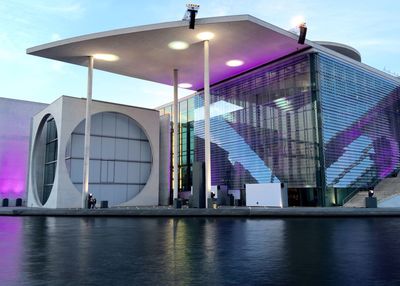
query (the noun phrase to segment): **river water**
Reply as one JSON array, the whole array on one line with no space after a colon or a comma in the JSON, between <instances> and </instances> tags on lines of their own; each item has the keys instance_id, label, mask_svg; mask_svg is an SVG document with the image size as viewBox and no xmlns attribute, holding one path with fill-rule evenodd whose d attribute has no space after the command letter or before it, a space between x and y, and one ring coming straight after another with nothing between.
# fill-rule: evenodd
<instances>
[{"instance_id":1,"label":"river water","mask_svg":"<svg viewBox=\"0 0 400 286\"><path fill-rule=\"evenodd\" d=\"M275 219L221 218L126 218L22 217L0 217L0 285L210 285L400 285L400 218L305 218Z\"/></svg>"}]
</instances>

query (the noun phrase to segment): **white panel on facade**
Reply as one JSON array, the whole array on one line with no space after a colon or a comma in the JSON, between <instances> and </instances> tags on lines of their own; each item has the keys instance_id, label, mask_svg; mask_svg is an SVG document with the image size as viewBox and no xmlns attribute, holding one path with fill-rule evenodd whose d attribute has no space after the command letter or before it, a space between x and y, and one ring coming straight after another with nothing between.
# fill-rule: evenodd
<instances>
[{"instance_id":1,"label":"white panel on facade","mask_svg":"<svg viewBox=\"0 0 400 286\"><path fill-rule=\"evenodd\" d=\"M117 137L128 138L129 136L129 124L128 117L121 114L116 114L116 135Z\"/></svg>"},{"instance_id":2,"label":"white panel on facade","mask_svg":"<svg viewBox=\"0 0 400 286\"><path fill-rule=\"evenodd\" d=\"M127 182L128 162L122 162L116 161L115 164L115 178L114 182L117 183L127 183Z\"/></svg>"},{"instance_id":3,"label":"white panel on facade","mask_svg":"<svg viewBox=\"0 0 400 286\"><path fill-rule=\"evenodd\" d=\"M115 133L116 127L116 119L115 121L116 114L114 113L103 113L103 127L102 131L103 135L107 136L111 136L115 137L116 131Z\"/></svg>"},{"instance_id":4,"label":"white panel on facade","mask_svg":"<svg viewBox=\"0 0 400 286\"><path fill-rule=\"evenodd\" d=\"M140 175L140 165L139 163L129 162L128 165L128 183L139 183Z\"/></svg>"},{"instance_id":5,"label":"white panel on facade","mask_svg":"<svg viewBox=\"0 0 400 286\"><path fill-rule=\"evenodd\" d=\"M128 140L126 139L116 139L115 159L120 160L127 160L128 158Z\"/></svg>"},{"instance_id":6,"label":"white panel on facade","mask_svg":"<svg viewBox=\"0 0 400 286\"><path fill-rule=\"evenodd\" d=\"M91 135L102 135L102 114L100 113L96 113L98 114L93 115L91 119Z\"/></svg>"},{"instance_id":7,"label":"white panel on facade","mask_svg":"<svg viewBox=\"0 0 400 286\"><path fill-rule=\"evenodd\" d=\"M89 174L89 183L100 183L101 169L100 161L98 160L90 160L89 169L90 167Z\"/></svg>"},{"instance_id":8,"label":"white panel on facade","mask_svg":"<svg viewBox=\"0 0 400 286\"><path fill-rule=\"evenodd\" d=\"M263 184L246 184L246 206L262 206L283 207L288 207L287 188L281 186L281 183L265 183Z\"/></svg>"},{"instance_id":9,"label":"white panel on facade","mask_svg":"<svg viewBox=\"0 0 400 286\"><path fill-rule=\"evenodd\" d=\"M136 121L131 120L129 123L129 138L134 139L140 139L141 137L141 133L140 129L137 125L132 124L134 123L136 124Z\"/></svg>"},{"instance_id":10,"label":"white panel on facade","mask_svg":"<svg viewBox=\"0 0 400 286\"><path fill-rule=\"evenodd\" d=\"M140 183L147 183L148 178L150 173L151 168L151 164L149 163L141 163L140 166Z\"/></svg>"},{"instance_id":11,"label":"white panel on facade","mask_svg":"<svg viewBox=\"0 0 400 286\"><path fill-rule=\"evenodd\" d=\"M129 145L128 160L133 161L139 161L140 159L140 141L134 140L129 140Z\"/></svg>"},{"instance_id":12,"label":"white panel on facade","mask_svg":"<svg viewBox=\"0 0 400 286\"><path fill-rule=\"evenodd\" d=\"M128 200L134 197L138 194L140 189L139 190L139 185L128 185L127 190L127 200Z\"/></svg>"},{"instance_id":13,"label":"white panel on facade","mask_svg":"<svg viewBox=\"0 0 400 286\"><path fill-rule=\"evenodd\" d=\"M108 166L107 161L101 161L101 182L103 183L108 182Z\"/></svg>"},{"instance_id":14,"label":"white panel on facade","mask_svg":"<svg viewBox=\"0 0 400 286\"><path fill-rule=\"evenodd\" d=\"M99 137L91 136L90 149L90 158L93 159L100 159L101 157L101 138Z\"/></svg>"},{"instance_id":15,"label":"white panel on facade","mask_svg":"<svg viewBox=\"0 0 400 286\"><path fill-rule=\"evenodd\" d=\"M151 160L151 152L150 145L148 141L143 141L139 143L142 145L141 146L140 150L141 154L141 161L145 161L150 162Z\"/></svg>"},{"instance_id":16,"label":"white panel on facade","mask_svg":"<svg viewBox=\"0 0 400 286\"><path fill-rule=\"evenodd\" d=\"M72 142L71 156L74 157L79 157L83 158L83 153L84 139L84 135L73 134L71 137Z\"/></svg>"},{"instance_id":17,"label":"white panel on facade","mask_svg":"<svg viewBox=\"0 0 400 286\"><path fill-rule=\"evenodd\" d=\"M108 172L107 176L108 182L114 182L114 161L108 161Z\"/></svg>"},{"instance_id":18,"label":"white panel on facade","mask_svg":"<svg viewBox=\"0 0 400 286\"><path fill-rule=\"evenodd\" d=\"M83 159L71 159L71 179L73 183L80 183L84 180L82 180L83 174Z\"/></svg>"},{"instance_id":19,"label":"white panel on facade","mask_svg":"<svg viewBox=\"0 0 400 286\"><path fill-rule=\"evenodd\" d=\"M102 139L101 137L102 143L102 151L101 158L103 159L107 159L111 160L115 159L115 140L116 139L112 138L103 137Z\"/></svg>"}]
</instances>

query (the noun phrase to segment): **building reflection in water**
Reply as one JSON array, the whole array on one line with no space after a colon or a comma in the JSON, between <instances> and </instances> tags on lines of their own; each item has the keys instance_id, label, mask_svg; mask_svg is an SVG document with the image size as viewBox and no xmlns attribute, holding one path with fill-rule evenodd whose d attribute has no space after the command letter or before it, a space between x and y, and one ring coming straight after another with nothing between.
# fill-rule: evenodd
<instances>
[{"instance_id":1,"label":"building reflection in water","mask_svg":"<svg viewBox=\"0 0 400 286\"><path fill-rule=\"evenodd\" d=\"M400 254L400 242L397 238L400 221L395 218L369 219L297 218L275 219L223 218L108 218L50 217L0 217L0 285L165 285L196 285L200 284L221 285L231 284L256 285L315 285L317 281L321 285L359 285L358 281L382 281L400 283L400 274L396 269Z\"/></svg>"},{"instance_id":2,"label":"building reflection in water","mask_svg":"<svg viewBox=\"0 0 400 286\"><path fill-rule=\"evenodd\" d=\"M19 281L21 273L21 269L23 256L23 230L22 228L23 218L19 217L0 217L0 284L5 285L12 285L15 281Z\"/></svg>"},{"instance_id":3,"label":"building reflection in water","mask_svg":"<svg viewBox=\"0 0 400 286\"><path fill-rule=\"evenodd\" d=\"M281 259L284 234L284 222L280 220L268 220L267 224L265 220L261 223L257 220L222 218L190 218L180 219L169 219L170 228L169 239L164 240L167 251L166 263L168 263L165 273L169 276L168 281L178 281L184 285L195 284L205 280L212 284L226 284L228 277L234 277L241 273L245 276L251 272L255 279L262 281L266 270L267 261L277 261Z\"/></svg>"}]
</instances>

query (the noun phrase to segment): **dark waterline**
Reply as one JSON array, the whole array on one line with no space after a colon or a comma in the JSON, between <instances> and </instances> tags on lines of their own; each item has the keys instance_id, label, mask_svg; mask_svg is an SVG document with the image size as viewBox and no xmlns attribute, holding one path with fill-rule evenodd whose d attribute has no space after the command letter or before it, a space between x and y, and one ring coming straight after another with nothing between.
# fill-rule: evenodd
<instances>
[{"instance_id":1,"label":"dark waterline","mask_svg":"<svg viewBox=\"0 0 400 286\"><path fill-rule=\"evenodd\" d=\"M398 264L400 260L400 222L399 218L281 219L194 218L92 218L43 217L0 217L0 285L231 285L400 285L400 273Z\"/></svg>"}]
</instances>

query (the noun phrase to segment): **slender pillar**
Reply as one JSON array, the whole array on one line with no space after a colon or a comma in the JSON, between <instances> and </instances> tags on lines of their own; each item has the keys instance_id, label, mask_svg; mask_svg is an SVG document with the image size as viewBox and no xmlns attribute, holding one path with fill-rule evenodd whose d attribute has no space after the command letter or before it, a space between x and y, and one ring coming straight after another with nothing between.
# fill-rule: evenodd
<instances>
[{"instance_id":1,"label":"slender pillar","mask_svg":"<svg viewBox=\"0 0 400 286\"><path fill-rule=\"evenodd\" d=\"M94 58L91 56L89 56L88 61L88 72L87 93L85 123L84 151L83 174L82 198L82 209L87 208L87 199L89 188L89 173L90 151L90 140L91 118L91 114L92 92L93 70L94 62Z\"/></svg>"},{"instance_id":2,"label":"slender pillar","mask_svg":"<svg viewBox=\"0 0 400 286\"><path fill-rule=\"evenodd\" d=\"M205 128L204 126L205 150L205 189L206 193L205 197L206 201L206 206L208 209L208 200L211 196L211 161L210 138L210 95L209 72L209 40L205 40L204 43L204 120Z\"/></svg>"},{"instance_id":3,"label":"slender pillar","mask_svg":"<svg viewBox=\"0 0 400 286\"><path fill-rule=\"evenodd\" d=\"M174 199L178 198L178 194L179 182L178 178L179 176L178 158L179 152L179 145L178 122L178 70L174 68L173 73L174 95L173 108L174 112L173 113L173 129L174 133L173 148L173 199Z\"/></svg>"}]
</instances>

